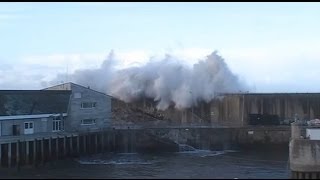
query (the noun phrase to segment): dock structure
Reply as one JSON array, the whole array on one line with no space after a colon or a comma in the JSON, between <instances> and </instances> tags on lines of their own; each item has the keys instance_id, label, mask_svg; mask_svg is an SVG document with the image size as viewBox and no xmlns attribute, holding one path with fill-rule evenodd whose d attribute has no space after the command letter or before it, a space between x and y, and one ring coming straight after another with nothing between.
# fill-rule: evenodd
<instances>
[{"instance_id":1,"label":"dock structure","mask_svg":"<svg viewBox=\"0 0 320 180\"><path fill-rule=\"evenodd\" d=\"M290 127L257 127L235 128L190 127L162 128L149 128L133 129L135 128L119 129L115 128L96 131L80 132L65 132L41 134L37 134L18 136L4 136L0 137L0 168L17 168L25 166L32 166L37 167L52 161L76 157L80 157L94 154L112 152L119 153L144 152L174 152L179 151L179 143L188 142L195 145L200 148L209 148L215 150L222 150L234 146L241 146L246 148L266 147L279 147L285 144L285 149L289 143L290 133Z\"/></svg>"},{"instance_id":2,"label":"dock structure","mask_svg":"<svg viewBox=\"0 0 320 180\"><path fill-rule=\"evenodd\" d=\"M309 133L307 133L309 129L316 130L320 130L320 127L314 127L302 126L295 122L291 124L291 139L289 145L289 149L291 177L293 179L320 179L320 139L317 138L318 135L320 135L320 131L313 131L318 133L311 134L311 138Z\"/></svg>"},{"instance_id":3,"label":"dock structure","mask_svg":"<svg viewBox=\"0 0 320 180\"><path fill-rule=\"evenodd\" d=\"M13 168L23 166L37 166L53 160L62 159L70 157L75 157L88 154L97 153L98 146L99 144L100 149L104 149L104 142L102 141L98 143L97 140L102 138L105 134L101 132L92 132L88 133L84 133L80 134L76 133L66 133L45 135L15 136L1 137L0 142L0 168ZM95 143L88 144L91 142L85 140L95 137Z\"/></svg>"}]
</instances>

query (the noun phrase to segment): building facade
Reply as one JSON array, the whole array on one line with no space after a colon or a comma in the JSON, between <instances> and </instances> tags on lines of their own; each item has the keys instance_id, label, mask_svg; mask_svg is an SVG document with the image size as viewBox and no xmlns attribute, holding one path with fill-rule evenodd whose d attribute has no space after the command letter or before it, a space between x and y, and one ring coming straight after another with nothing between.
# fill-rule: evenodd
<instances>
[{"instance_id":1,"label":"building facade","mask_svg":"<svg viewBox=\"0 0 320 180\"><path fill-rule=\"evenodd\" d=\"M64 123L66 119L70 95L71 95L71 91L55 91L27 90L0 90L0 136L24 135L28 134L43 133L59 132L64 130Z\"/></svg>"},{"instance_id":2,"label":"building facade","mask_svg":"<svg viewBox=\"0 0 320 180\"><path fill-rule=\"evenodd\" d=\"M89 87L85 87L77 84L71 83L67 83L55 86L43 89L47 91L56 90L70 90L71 94L68 109L68 115L67 119L65 123L65 128L67 131L74 132L98 131L105 128L109 128L111 124L111 99L112 97L100 92L94 90Z\"/></svg>"}]
</instances>

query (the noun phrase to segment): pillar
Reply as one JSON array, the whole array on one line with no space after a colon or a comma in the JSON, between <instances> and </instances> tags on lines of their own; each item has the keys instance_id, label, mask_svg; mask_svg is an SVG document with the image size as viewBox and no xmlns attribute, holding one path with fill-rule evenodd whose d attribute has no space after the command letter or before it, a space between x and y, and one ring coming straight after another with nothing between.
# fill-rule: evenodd
<instances>
[{"instance_id":1,"label":"pillar","mask_svg":"<svg viewBox=\"0 0 320 180\"><path fill-rule=\"evenodd\" d=\"M69 145L70 153L69 151L70 156L73 156L73 135L71 135L69 143Z\"/></svg>"},{"instance_id":2,"label":"pillar","mask_svg":"<svg viewBox=\"0 0 320 180\"><path fill-rule=\"evenodd\" d=\"M88 139L87 146L87 151L90 155L92 149L91 136L91 134L88 134L87 137L88 137L87 141Z\"/></svg>"},{"instance_id":3,"label":"pillar","mask_svg":"<svg viewBox=\"0 0 320 180\"><path fill-rule=\"evenodd\" d=\"M95 153L99 152L98 151L98 133L95 133Z\"/></svg>"},{"instance_id":4,"label":"pillar","mask_svg":"<svg viewBox=\"0 0 320 180\"><path fill-rule=\"evenodd\" d=\"M308 175L311 173L307 172L305 174L305 179L309 179L312 178Z\"/></svg>"},{"instance_id":5,"label":"pillar","mask_svg":"<svg viewBox=\"0 0 320 180\"><path fill-rule=\"evenodd\" d=\"M2 144L0 144L0 169L2 166L2 158L3 160L2 155Z\"/></svg>"},{"instance_id":6,"label":"pillar","mask_svg":"<svg viewBox=\"0 0 320 180\"><path fill-rule=\"evenodd\" d=\"M298 172L298 179L304 179L303 174L302 172Z\"/></svg>"},{"instance_id":7,"label":"pillar","mask_svg":"<svg viewBox=\"0 0 320 180\"><path fill-rule=\"evenodd\" d=\"M59 159L59 138L57 135L56 140L56 159Z\"/></svg>"},{"instance_id":8,"label":"pillar","mask_svg":"<svg viewBox=\"0 0 320 180\"><path fill-rule=\"evenodd\" d=\"M41 143L41 162L44 163L45 159L44 146L44 140L46 139L42 138Z\"/></svg>"},{"instance_id":9,"label":"pillar","mask_svg":"<svg viewBox=\"0 0 320 180\"><path fill-rule=\"evenodd\" d=\"M67 152L66 145L66 136L64 136L63 141L63 154L65 158Z\"/></svg>"},{"instance_id":10,"label":"pillar","mask_svg":"<svg viewBox=\"0 0 320 180\"><path fill-rule=\"evenodd\" d=\"M11 159L12 161L11 156L11 151L12 147L11 149L11 143L8 143L8 153L7 151L8 155L8 167L11 167Z\"/></svg>"},{"instance_id":11,"label":"pillar","mask_svg":"<svg viewBox=\"0 0 320 180\"><path fill-rule=\"evenodd\" d=\"M101 135L101 152L104 152L104 132L102 132Z\"/></svg>"},{"instance_id":12,"label":"pillar","mask_svg":"<svg viewBox=\"0 0 320 180\"><path fill-rule=\"evenodd\" d=\"M49 160L51 160L52 152L52 137L50 137L48 141L48 149L49 151L48 156Z\"/></svg>"},{"instance_id":13,"label":"pillar","mask_svg":"<svg viewBox=\"0 0 320 180\"><path fill-rule=\"evenodd\" d=\"M78 134L77 139L77 155L81 154L80 153L80 136Z\"/></svg>"},{"instance_id":14,"label":"pillar","mask_svg":"<svg viewBox=\"0 0 320 180\"><path fill-rule=\"evenodd\" d=\"M87 147L86 137L88 136L84 135L83 138L83 144L84 148L83 146L84 150L84 153L86 153L86 145Z\"/></svg>"},{"instance_id":15,"label":"pillar","mask_svg":"<svg viewBox=\"0 0 320 180\"><path fill-rule=\"evenodd\" d=\"M301 134L299 125L295 122L294 122L292 123L291 124L291 139L300 139Z\"/></svg>"},{"instance_id":16,"label":"pillar","mask_svg":"<svg viewBox=\"0 0 320 180\"><path fill-rule=\"evenodd\" d=\"M26 162L27 166L30 162L29 161L30 156L29 149L30 151L29 146L30 141L26 141Z\"/></svg>"},{"instance_id":17,"label":"pillar","mask_svg":"<svg viewBox=\"0 0 320 180\"><path fill-rule=\"evenodd\" d=\"M20 140L18 140L18 142L16 144L16 165L19 169L20 165Z\"/></svg>"},{"instance_id":18,"label":"pillar","mask_svg":"<svg viewBox=\"0 0 320 180\"><path fill-rule=\"evenodd\" d=\"M36 147L37 139L35 139L33 145L33 161L34 165L37 165L37 154L36 149L37 145Z\"/></svg>"}]
</instances>

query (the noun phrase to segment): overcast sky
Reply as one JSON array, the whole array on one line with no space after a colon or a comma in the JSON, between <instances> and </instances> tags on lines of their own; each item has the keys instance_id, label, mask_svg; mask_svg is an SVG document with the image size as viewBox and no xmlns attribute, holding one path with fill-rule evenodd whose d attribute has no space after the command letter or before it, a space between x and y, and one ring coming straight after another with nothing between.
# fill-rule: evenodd
<instances>
[{"instance_id":1,"label":"overcast sky","mask_svg":"<svg viewBox=\"0 0 320 180\"><path fill-rule=\"evenodd\" d=\"M152 56L159 56L167 53L172 54L192 64L215 50L223 57L232 71L249 84L254 92L320 92L320 3L211 3L104 3L0 3L0 89L42 89L41 82L53 80L57 73L67 72L72 74L76 69L87 68L98 68L112 49L125 67L144 62Z\"/></svg>"}]
</instances>

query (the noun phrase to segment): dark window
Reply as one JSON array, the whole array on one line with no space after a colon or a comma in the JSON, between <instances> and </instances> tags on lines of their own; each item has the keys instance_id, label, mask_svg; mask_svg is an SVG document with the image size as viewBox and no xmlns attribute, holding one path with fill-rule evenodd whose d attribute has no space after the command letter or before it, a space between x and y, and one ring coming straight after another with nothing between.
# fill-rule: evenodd
<instances>
[{"instance_id":1,"label":"dark window","mask_svg":"<svg viewBox=\"0 0 320 180\"><path fill-rule=\"evenodd\" d=\"M81 104L81 108L95 108L96 106L96 102L82 102Z\"/></svg>"},{"instance_id":2,"label":"dark window","mask_svg":"<svg viewBox=\"0 0 320 180\"><path fill-rule=\"evenodd\" d=\"M85 120L81 120L81 124L84 125L89 125L97 123L96 122L96 120L94 119L83 119Z\"/></svg>"}]
</instances>

